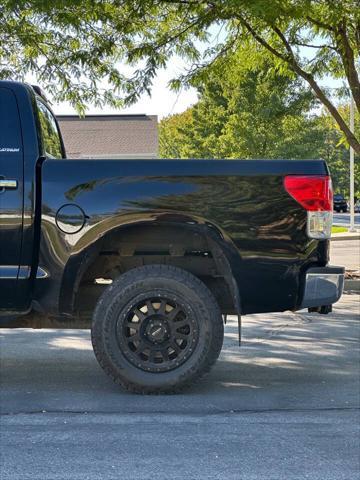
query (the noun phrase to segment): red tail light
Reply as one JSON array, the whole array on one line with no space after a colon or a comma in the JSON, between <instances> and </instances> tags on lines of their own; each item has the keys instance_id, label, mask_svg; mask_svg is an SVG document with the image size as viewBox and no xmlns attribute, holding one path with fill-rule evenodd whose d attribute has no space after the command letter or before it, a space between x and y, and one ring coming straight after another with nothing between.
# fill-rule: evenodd
<instances>
[{"instance_id":1,"label":"red tail light","mask_svg":"<svg viewBox=\"0 0 360 480\"><path fill-rule=\"evenodd\" d=\"M301 205L308 211L332 211L333 207L333 195L331 179L329 176L307 176L289 175L284 178L284 186L287 192Z\"/></svg>"}]
</instances>

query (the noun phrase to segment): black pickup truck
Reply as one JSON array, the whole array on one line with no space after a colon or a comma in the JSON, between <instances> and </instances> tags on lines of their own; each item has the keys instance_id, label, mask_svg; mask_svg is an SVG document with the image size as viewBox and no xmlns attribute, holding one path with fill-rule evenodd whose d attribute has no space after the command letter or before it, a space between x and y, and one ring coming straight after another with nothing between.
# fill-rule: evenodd
<instances>
[{"instance_id":1,"label":"black pickup truck","mask_svg":"<svg viewBox=\"0 0 360 480\"><path fill-rule=\"evenodd\" d=\"M113 379L132 391L144 393L176 391L189 384L209 369L219 355L223 343L224 320L227 314L243 315L308 308L326 314L343 293L344 268L328 266L333 203L331 181L325 161L265 160L108 160L67 159L57 121L39 88L21 83L2 81L0 85L0 315L7 322L31 311L41 312L59 319L66 325L78 317L91 325L93 347L99 363Z\"/></svg>"}]
</instances>

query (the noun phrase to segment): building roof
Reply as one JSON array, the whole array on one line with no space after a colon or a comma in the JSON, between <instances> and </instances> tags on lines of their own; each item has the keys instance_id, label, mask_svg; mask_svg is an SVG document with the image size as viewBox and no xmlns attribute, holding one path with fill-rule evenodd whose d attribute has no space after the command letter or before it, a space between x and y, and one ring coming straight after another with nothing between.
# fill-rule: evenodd
<instances>
[{"instance_id":1,"label":"building roof","mask_svg":"<svg viewBox=\"0 0 360 480\"><path fill-rule=\"evenodd\" d=\"M68 158L156 158L158 155L158 139L157 116L140 114L132 115L116 115L88 115L84 118L80 118L75 115L58 115L57 117L63 137L66 151Z\"/></svg>"}]
</instances>

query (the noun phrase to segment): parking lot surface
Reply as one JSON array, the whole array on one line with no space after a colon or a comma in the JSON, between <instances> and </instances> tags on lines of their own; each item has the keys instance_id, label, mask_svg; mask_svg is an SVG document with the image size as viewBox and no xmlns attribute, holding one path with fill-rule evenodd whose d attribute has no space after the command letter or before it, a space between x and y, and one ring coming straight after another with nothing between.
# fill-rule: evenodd
<instances>
[{"instance_id":1,"label":"parking lot surface","mask_svg":"<svg viewBox=\"0 0 360 480\"><path fill-rule=\"evenodd\" d=\"M108 379L97 364L92 352L88 330L0 330L1 344L1 419L0 430L1 480L97 479L284 479L358 480L359 466L359 296L346 294L329 315L298 313L255 315L244 317L243 345L239 350L235 319L231 318L226 327L226 339L220 359L208 376L181 395L139 396L127 393Z\"/></svg>"},{"instance_id":2,"label":"parking lot surface","mask_svg":"<svg viewBox=\"0 0 360 480\"><path fill-rule=\"evenodd\" d=\"M339 240L330 242L330 263L334 265L338 265L345 266L347 271L360 271L360 240Z\"/></svg>"}]
</instances>

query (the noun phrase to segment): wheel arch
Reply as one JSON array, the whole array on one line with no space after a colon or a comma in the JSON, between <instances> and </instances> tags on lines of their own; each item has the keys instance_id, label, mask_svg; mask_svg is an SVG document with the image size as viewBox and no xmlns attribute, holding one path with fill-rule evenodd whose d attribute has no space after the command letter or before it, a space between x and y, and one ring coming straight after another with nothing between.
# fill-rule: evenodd
<instances>
[{"instance_id":1,"label":"wheel arch","mask_svg":"<svg viewBox=\"0 0 360 480\"><path fill-rule=\"evenodd\" d=\"M239 257L239 252L227 234L212 222L202 218L171 212L152 213L136 217L119 219L114 226L114 221L96 225L96 239L91 229L82 237L76 249L76 253L70 256L65 266L60 289L59 308L61 314L74 315L77 309L77 304L84 280L92 271L96 272L96 265L101 264L102 257L106 257L106 253L112 254L113 252L107 250L112 244L115 249L121 244L121 239L133 237L137 233L144 236L144 231L148 234L147 238L159 238L163 235L163 242L173 247L175 251L163 256L163 263L173 259L178 259L177 265L184 268L192 261L185 261L187 251L183 256L184 262L180 260L181 252L175 250L179 247L179 242L169 242L177 238L186 238L192 248L201 245L205 256L207 248L215 268L215 274L223 278L231 297L233 313L241 313L241 304L239 290L233 271L232 266ZM119 254L124 258L131 258L131 252L124 251ZM148 257L146 261L152 262Z\"/></svg>"}]
</instances>

